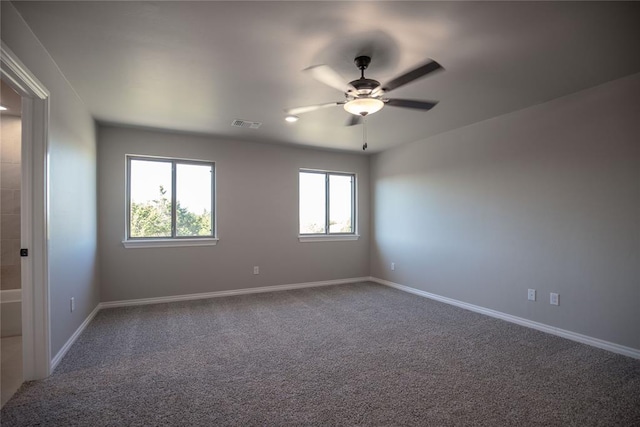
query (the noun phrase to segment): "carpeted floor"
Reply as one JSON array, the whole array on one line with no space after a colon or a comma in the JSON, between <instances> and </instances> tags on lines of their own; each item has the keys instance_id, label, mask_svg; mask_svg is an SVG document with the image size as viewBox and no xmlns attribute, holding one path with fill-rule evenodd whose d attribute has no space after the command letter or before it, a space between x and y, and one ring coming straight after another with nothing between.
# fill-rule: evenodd
<instances>
[{"instance_id":1,"label":"carpeted floor","mask_svg":"<svg viewBox=\"0 0 640 427\"><path fill-rule=\"evenodd\" d=\"M163 425L236 426L364 425L387 426L640 426L640 361L628 358L375 284L365 283L176 303L101 310L49 379L25 384L1 411L1 427L34 425L57 426L158 426Z\"/></svg>"}]
</instances>

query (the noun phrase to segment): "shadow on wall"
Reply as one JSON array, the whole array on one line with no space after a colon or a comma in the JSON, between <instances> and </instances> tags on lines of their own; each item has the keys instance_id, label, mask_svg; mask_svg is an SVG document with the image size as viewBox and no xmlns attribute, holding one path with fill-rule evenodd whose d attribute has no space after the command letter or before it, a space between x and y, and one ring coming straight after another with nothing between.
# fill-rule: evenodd
<instances>
[{"instance_id":1,"label":"shadow on wall","mask_svg":"<svg viewBox=\"0 0 640 427\"><path fill-rule=\"evenodd\" d=\"M543 104L478 123L375 155L371 160L372 232L371 267L373 276L480 306L639 349L638 334L629 325L638 325L638 262L637 218L640 211L640 200L637 189L640 154L637 138L640 130L637 118L640 75L634 75ZM528 288L537 289L542 296L560 292L563 301L559 308L540 302L526 302Z\"/></svg>"}]
</instances>

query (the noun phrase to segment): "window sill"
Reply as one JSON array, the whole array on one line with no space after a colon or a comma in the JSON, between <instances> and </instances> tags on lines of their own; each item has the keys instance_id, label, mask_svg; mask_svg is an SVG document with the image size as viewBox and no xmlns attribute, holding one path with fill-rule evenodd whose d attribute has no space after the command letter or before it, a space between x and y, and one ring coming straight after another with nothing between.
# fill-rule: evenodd
<instances>
[{"instance_id":1,"label":"window sill","mask_svg":"<svg viewBox=\"0 0 640 427\"><path fill-rule=\"evenodd\" d=\"M360 236L355 234L351 235L299 235L299 242L318 242L323 241L321 242L332 241L353 241L358 240Z\"/></svg>"},{"instance_id":2,"label":"window sill","mask_svg":"<svg viewBox=\"0 0 640 427\"><path fill-rule=\"evenodd\" d=\"M159 239L137 240L125 240L121 242L125 248L144 248L167 247L181 247L204 246L215 246L219 239L217 238L203 238L201 239Z\"/></svg>"}]
</instances>

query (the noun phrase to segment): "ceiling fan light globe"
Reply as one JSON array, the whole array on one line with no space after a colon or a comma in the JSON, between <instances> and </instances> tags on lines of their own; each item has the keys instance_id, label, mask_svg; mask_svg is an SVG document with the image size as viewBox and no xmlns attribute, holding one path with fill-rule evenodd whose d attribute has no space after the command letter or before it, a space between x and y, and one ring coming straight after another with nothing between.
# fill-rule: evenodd
<instances>
[{"instance_id":1,"label":"ceiling fan light globe","mask_svg":"<svg viewBox=\"0 0 640 427\"><path fill-rule=\"evenodd\" d=\"M375 113L383 108L384 102L379 99L373 98L368 98L358 98L350 101L344 104L344 109L348 112L355 115L363 116Z\"/></svg>"}]
</instances>

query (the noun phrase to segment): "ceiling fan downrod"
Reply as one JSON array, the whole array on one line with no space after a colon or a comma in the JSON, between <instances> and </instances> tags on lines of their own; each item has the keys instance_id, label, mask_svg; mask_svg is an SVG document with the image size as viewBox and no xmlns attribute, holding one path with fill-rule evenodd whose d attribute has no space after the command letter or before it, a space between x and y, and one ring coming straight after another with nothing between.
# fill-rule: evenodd
<instances>
[{"instance_id":1,"label":"ceiling fan downrod","mask_svg":"<svg viewBox=\"0 0 640 427\"><path fill-rule=\"evenodd\" d=\"M361 73L361 79L365 79L364 74L364 70L366 70L371 62L371 58L368 56L359 56L354 59L354 61L355 65L360 69Z\"/></svg>"}]
</instances>

